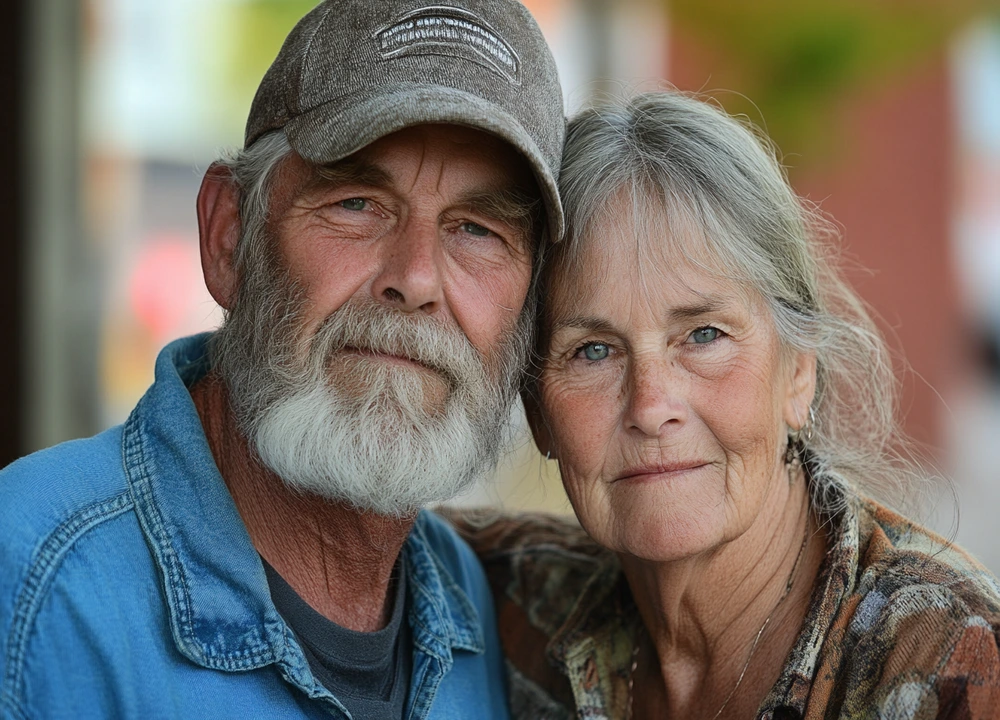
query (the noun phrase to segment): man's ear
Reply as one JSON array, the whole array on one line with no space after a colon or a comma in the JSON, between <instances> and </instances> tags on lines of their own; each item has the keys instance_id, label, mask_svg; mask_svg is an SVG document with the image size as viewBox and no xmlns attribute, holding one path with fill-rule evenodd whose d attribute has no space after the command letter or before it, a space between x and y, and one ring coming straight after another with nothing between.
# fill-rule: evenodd
<instances>
[{"instance_id":1,"label":"man's ear","mask_svg":"<svg viewBox=\"0 0 1000 720\"><path fill-rule=\"evenodd\" d=\"M238 281L234 265L234 255L240 232L239 204L237 191L228 168L214 162L205 173L197 198L197 210L202 268L207 288L218 304L228 311L231 307Z\"/></svg>"},{"instance_id":2,"label":"man's ear","mask_svg":"<svg viewBox=\"0 0 1000 720\"><path fill-rule=\"evenodd\" d=\"M545 455L547 459L557 459L555 455L551 436L543 416L537 396L537 390L525 388L521 390L521 397L528 423L536 445L540 453Z\"/></svg>"},{"instance_id":3,"label":"man's ear","mask_svg":"<svg viewBox=\"0 0 1000 720\"><path fill-rule=\"evenodd\" d=\"M809 421L809 409L814 398L816 386L816 354L809 352L801 352L796 354L792 361L791 377L783 414L786 425L793 430L800 430Z\"/></svg>"}]
</instances>

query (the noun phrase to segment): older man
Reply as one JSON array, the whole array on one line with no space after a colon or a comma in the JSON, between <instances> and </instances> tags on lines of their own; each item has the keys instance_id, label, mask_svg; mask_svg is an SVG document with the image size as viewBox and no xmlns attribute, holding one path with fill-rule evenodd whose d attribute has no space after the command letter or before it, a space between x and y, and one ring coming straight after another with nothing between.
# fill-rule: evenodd
<instances>
[{"instance_id":1,"label":"older man","mask_svg":"<svg viewBox=\"0 0 1000 720\"><path fill-rule=\"evenodd\" d=\"M422 506L451 497L496 461L529 338L533 268L545 237L558 238L562 223L555 184L563 132L561 95L552 59L530 15L513 0L463 0L429 6L412 0L328 0L301 20L265 77L250 111L244 150L208 169L197 202L205 282L228 316L216 335L182 339L167 347L157 361L155 382L123 426L24 458L0 474L0 649L4 661L0 713L4 718L103 717L507 717L504 683L491 601L481 568L451 530Z\"/></svg>"}]
</instances>

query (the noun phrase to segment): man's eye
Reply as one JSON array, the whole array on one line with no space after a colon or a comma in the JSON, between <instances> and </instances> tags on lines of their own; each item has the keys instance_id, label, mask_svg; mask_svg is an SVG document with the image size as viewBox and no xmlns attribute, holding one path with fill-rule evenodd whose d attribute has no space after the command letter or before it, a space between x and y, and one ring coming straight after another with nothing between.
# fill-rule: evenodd
<instances>
[{"instance_id":1,"label":"man's eye","mask_svg":"<svg viewBox=\"0 0 1000 720\"><path fill-rule=\"evenodd\" d=\"M707 344L721 337L722 332L716 328L709 326L697 329L689 336L692 343L699 344Z\"/></svg>"},{"instance_id":2,"label":"man's eye","mask_svg":"<svg viewBox=\"0 0 1000 720\"><path fill-rule=\"evenodd\" d=\"M354 211L360 211L366 209L367 202L362 198L350 198L337 203L346 209Z\"/></svg>"},{"instance_id":3,"label":"man's eye","mask_svg":"<svg viewBox=\"0 0 1000 720\"><path fill-rule=\"evenodd\" d=\"M606 344L592 342L584 345L577 351L577 355L582 357L589 361L599 361L607 358L610 353L610 349Z\"/></svg>"},{"instance_id":4,"label":"man's eye","mask_svg":"<svg viewBox=\"0 0 1000 720\"><path fill-rule=\"evenodd\" d=\"M485 237L490 234L490 230L478 224L471 222L465 222L460 226L462 231L475 236L481 237Z\"/></svg>"}]
</instances>

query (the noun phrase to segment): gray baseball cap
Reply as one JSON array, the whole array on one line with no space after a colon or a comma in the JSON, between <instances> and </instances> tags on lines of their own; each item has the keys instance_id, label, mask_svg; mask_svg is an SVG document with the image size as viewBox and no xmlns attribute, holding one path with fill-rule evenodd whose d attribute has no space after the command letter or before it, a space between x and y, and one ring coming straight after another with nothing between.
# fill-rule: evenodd
<instances>
[{"instance_id":1,"label":"gray baseball cap","mask_svg":"<svg viewBox=\"0 0 1000 720\"><path fill-rule=\"evenodd\" d=\"M449 123L484 130L508 142L527 159L537 180L547 212L550 239L557 242L563 235L563 218L557 186L565 129L562 93L554 60L537 24L525 8L514 0L450 0L445 4L428 4L426 0L325 0L296 24L259 86L249 114L244 142L247 147L268 131L283 127L289 142L302 158L315 163L330 163L348 156L383 136L418 124Z\"/></svg>"}]
</instances>

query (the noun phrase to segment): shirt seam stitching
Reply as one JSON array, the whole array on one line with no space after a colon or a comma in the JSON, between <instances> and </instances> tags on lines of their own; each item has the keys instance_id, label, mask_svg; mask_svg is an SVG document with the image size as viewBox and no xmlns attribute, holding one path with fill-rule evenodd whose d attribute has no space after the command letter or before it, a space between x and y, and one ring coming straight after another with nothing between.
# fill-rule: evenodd
<instances>
[{"instance_id":1,"label":"shirt seam stitching","mask_svg":"<svg viewBox=\"0 0 1000 720\"><path fill-rule=\"evenodd\" d=\"M170 623L175 642L182 653L203 666L228 671L242 671L274 662L276 654L271 646L265 642L256 643L244 650L217 655L209 653L194 631L194 618L195 614L185 569L173 545L167 525L163 519L153 493L146 452L141 417L146 402L144 397L126 423L123 433L123 455L129 486L134 496L139 522L148 539L153 554L164 575L164 582L168 611L177 610L177 627Z\"/></svg>"},{"instance_id":2,"label":"shirt seam stitching","mask_svg":"<svg viewBox=\"0 0 1000 720\"><path fill-rule=\"evenodd\" d=\"M17 709L22 707L19 695L23 678L23 664L32 627L42 604L66 554L86 533L106 521L113 519L135 507L128 492L124 491L109 499L89 506L79 511L64 521L49 534L37 550L14 607L13 617L7 643L6 664L2 698Z\"/></svg>"},{"instance_id":3,"label":"shirt seam stitching","mask_svg":"<svg viewBox=\"0 0 1000 720\"><path fill-rule=\"evenodd\" d=\"M473 602L464 589L457 583L449 570L433 549L421 523L417 522L414 526L408 546L412 540L415 546L408 549L411 554L419 552L428 559L437 572L442 591L442 597L437 598L421 580L419 571L414 573L416 589L426 597L439 619L448 619L447 636L443 636L434 629L419 621L418 624L451 650L456 648L478 653L485 652L485 640L480 633L478 637L473 629L475 621L482 622ZM447 596L449 591L461 608L461 628L448 605Z\"/></svg>"}]
</instances>

